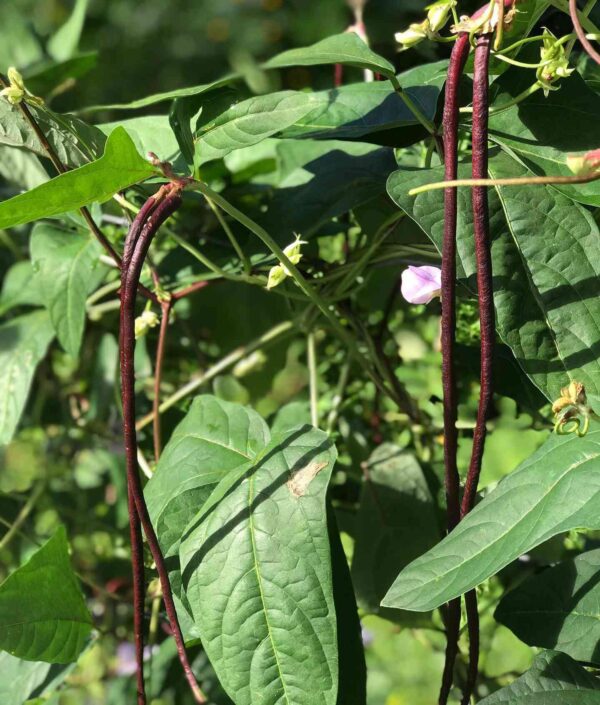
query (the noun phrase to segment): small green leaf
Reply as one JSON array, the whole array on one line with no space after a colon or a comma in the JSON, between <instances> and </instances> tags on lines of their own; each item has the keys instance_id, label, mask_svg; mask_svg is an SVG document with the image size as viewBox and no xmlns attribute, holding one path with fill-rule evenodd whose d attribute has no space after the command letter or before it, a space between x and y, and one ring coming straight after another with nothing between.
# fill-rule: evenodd
<instances>
[{"instance_id":1,"label":"small green leaf","mask_svg":"<svg viewBox=\"0 0 600 705\"><path fill-rule=\"evenodd\" d=\"M553 435L536 453L505 479L470 512L446 538L402 571L381 604L387 607L424 611L435 608L466 592L498 572L512 561L556 534L578 527L600 529L600 425L593 422L591 430L585 437Z\"/></svg>"},{"instance_id":2,"label":"small green leaf","mask_svg":"<svg viewBox=\"0 0 600 705\"><path fill-rule=\"evenodd\" d=\"M325 433L309 427L302 427L275 438L254 458L246 473L199 524L193 520L180 549L183 584L193 617L201 634L202 642L222 684L237 705L251 705L259 700L266 705L289 702L299 705L335 705L338 689L337 623L333 598L331 560L325 494L335 459L335 451Z\"/></svg>"},{"instance_id":3,"label":"small green leaf","mask_svg":"<svg viewBox=\"0 0 600 705\"><path fill-rule=\"evenodd\" d=\"M371 50L365 42L354 32L348 32L328 37L310 46L286 51L269 60L262 65L263 70L293 66L305 66L327 64L344 64L380 73L389 78L395 76L394 66L388 61Z\"/></svg>"},{"instance_id":4,"label":"small green leaf","mask_svg":"<svg viewBox=\"0 0 600 705\"><path fill-rule=\"evenodd\" d=\"M74 357L78 355L84 328L86 309L86 297L100 283L106 272L99 259L102 249L98 242L87 234L65 231L47 224L39 223L34 227L30 242L31 259L35 273L34 283L42 294L44 304L48 310L59 341L68 354Z\"/></svg>"},{"instance_id":5,"label":"small green leaf","mask_svg":"<svg viewBox=\"0 0 600 705\"><path fill-rule=\"evenodd\" d=\"M54 331L48 315L46 311L38 311L12 319L0 327L0 445L8 443L12 438L28 396L30 386L37 365L45 355L49 344L54 336Z\"/></svg>"},{"instance_id":6,"label":"small green leaf","mask_svg":"<svg viewBox=\"0 0 600 705\"><path fill-rule=\"evenodd\" d=\"M116 192L142 181L153 175L156 170L151 164L140 156L126 130L118 126L107 139L104 155L96 161L61 175L25 193L0 203L0 228L6 228L27 223L42 218L61 214L95 202L104 202L110 199Z\"/></svg>"},{"instance_id":7,"label":"small green leaf","mask_svg":"<svg viewBox=\"0 0 600 705\"><path fill-rule=\"evenodd\" d=\"M77 49L85 21L85 17L89 0L76 0L71 14L67 20L48 41L47 48L51 57L57 61L64 61L72 57Z\"/></svg>"},{"instance_id":8,"label":"small green leaf","mask_svg":"<svg viewBox=\"0 0 600 705\"><path fill-rule=\"evenodd\" d=\"M537 656L530 670L512 683L480 701L480 705L600 705L600 680L580 666L568 656L560 652L544 651Z\"/></svg>"},{"instance_id":9,"label":"small green leaf","mask_svg":"<svg viewBox=\"0 0 600 705\"><path fill-rule=\"evenodd\" d=\"M79 167L100 155L105 142L105 136L94 126L85 123L72 115L54 113L45 106L41 107L30 105L30 111L62 163L69 167ZM46 149L23 115L18 106L12 105L3 97L0 101L0 144L25 149L43 157L47 157Z\"/></svg>"},{"instance_id":10,"label":"small green leaf","mask_svg":"<svg viewBox=\"0 0 600 705\"><path fill-rule=\"evenodd\" d=\"M106 135L110 135L116 128L120 127L125 129L131 138L140 154L146 154L151 151L155 153L162 161L174 162L179 154L179 146L167 116L155 115L136 117L114 122L97 125Z\"/></svg>"},{"instance_id":11,"label":"small green leaf","mask_svg":"<svg viewBox=\"0 0 600 705\"><path fill-rule=\"evenodd\" d=\"M380 612L380 603L400 570L417 557L433 546L441 538L434 502L421 468L413 456L392 444L386 443L377 448L371 455L367 463L368 477L362 488L360 504L356 520L355 543L352 565L352 576L359 603L363 609L376 614Z\"/></svg>"},{"instance_id":12,"label":"small green leaf","mask_svg":"<svg viewBox=\"0 0 600 705\"><path fill-rule=\"evenodd\" d=\"M60 526L55 534L22 566L12 573L0 586L0 648L19 658L50 663L68 663L74 661L82 651L92 628L92 619L86 606L77 580L70 564L65 528Z\"/></svg>"},{"instance_id":13,"label":"small green leaf","mask_svg":"<svg viewBox=\"0 0 600 705\"><path fill-rule=\"evenodd\" d=\"M27 305L39 307L44 306L43 296L35 280L35 274L32 265L30 261L21 261L16 263L8 270L4 276L0 298L0 316L16 306Z\"/></svg>"},{"instance_id":14,"label":"small green leaf","mask_svg":"<svg viewBox=\"0 0 600 705\"><path fill-rule=\"evenodd\" d=\"M495 619L507 626L523 641L529 645L559 650L580 661L599 664L598 644L600 640L600 549L586 552L572 559L566 560L527 579L503 598L495 613Z\"/></svg>"}]
</instances>

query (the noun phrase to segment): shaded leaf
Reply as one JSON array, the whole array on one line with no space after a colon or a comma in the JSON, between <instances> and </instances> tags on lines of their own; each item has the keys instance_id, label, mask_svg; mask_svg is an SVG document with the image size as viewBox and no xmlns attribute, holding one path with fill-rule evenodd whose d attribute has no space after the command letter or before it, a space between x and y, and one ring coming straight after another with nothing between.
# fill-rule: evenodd
<instances>
[{"instance_id":1,"label":"shaded leaf","mask_svg":"<svg viewBox=\"0 0 600 705\"><path fill-rule=\"evenodd\" d=\"M523 641L533 646L555 649L566 653L576 660L600 664L600 654L598 647L600 640L600 548L564 561L529 578L515 589L505 595L495 612L495 618L508 627Z\"/></svg>"},{"instance_id":2,"label":"shaded leaf","mask_svg":"<svg viewBox=\"0 0 600 705\"><path fill-rule=\"evenodd\" d=\"M59 341L68 354L74 357L78 355L85 323L87 295L99 284L106 272L99 259L103 251L99 243L89 235L63 230L40 222L34 227L30 242L31 261L35 272L34 285L41 293Z\"/></svg>"},{"instance_id":3,"label":"shaded leaf","mask_svg":"<svg viewBox=\"0 0 600 705\"><path fill-rule=\"evenodd\" d=\"M16 658L5 652L0 652L0 701L5 705L21 705L30 699L49 694L58 687L72 670L72 666L59 664L50 664L43 662L26 661Z\"/></svg>"},{"instance_id":4,"label":"shaded leaf","mask_svg":"<svg viewBox=\"0 0 600 705\"><path fill-rule=\"evenodd\" d=\"M302 66L339 63L370 70L388 77L395 75L394 66L388 61L371 50L365 42L354 32L348 32L328 37L310 46L286 51L272 58L262 65L262 69L269 69L293 66Z\"/></svg>"},{"instance_id":5,"label":"shaded leaf","mask_svg":"<svg viewBox=\"0 0 600 705\"><path fill-rule=\"evenodd\" d=\"M572 172L566 165L566 155L580 155L597 148L600 143L600 96L592 91L577 74L562 82L560 90L552 91L546 98L540 90L517 105L489 116L490 139L505 149L515 151L538 174L571 176ZM499 92L493 104L497 106L510 99L531 83L530 71L511 71L493 84ZM571 184L555 185L556 189L577 201L594 206L600 206L600 180L586 184Z\"/></svg>"},{"instance_id":6,"label":"shaded leaf","mask_svg":"<svg viewBox=\"0 0 600 705\"><path fill-rule=\"evenodd\" d=\"M493 281L498 333L513 351L524 371L549 399L557 398L562 387L571 379L583 382L591 396L600 393L600 367L596 348L600 339L600 239L597 225L586 210L550 187L524 185L519 187L499 187L489 190L490 226L492 241ZM441 249L443 227L443 191L434 191L411 197L406 194L412 187L443 179L443 168L427 170L400 170L388 179L388 192L398 205L411 216ZM458 276L472 292L476 291L476 267L472 235L472 212L469 189L458 189ZM489 174L494 177L521 177L531 173L509 156L498 151L490 160ZM470 175L470 169L465 165L459 169L461 178Z\"/></svg>"},{"instance_id":7,"label":"shaded leaf","mask_svg":"<svg viewBox=\"0 0 600 705\"><path fill-rule=\"evenodd\" d=\"M205 649L224 687L238 705L249 705L259 698L267 705L286 701L309 705L336 703L338 687L337 629L333 599L330 549L326 515L325 494L335 459L335 451L324 433L308 426L271 439L242 478L198 526L193 520L180 549L184 588Z\"/></svg>"},{"instance_id":8,"label":"shaded leaf","mask_svg":"<svg viewBox=\"0 0 600 705\"><path fill-rule=\"evenodd\" d=\"M30 385L38 363L45 355L49 344L55 335L47 311L37 311L13 319L0 327L0 445L8 443L12 438L28 396Z\"/></svg>"},{"instance_id":9,"label":"shaded leaf","mask_svg":"<svg viewBox=\"0 0 600 705\"><path fill-rule=\"evenodd\" d=\"M97 201L101 203L111 198L116 192L146 179L155 173L155 168L139 155L131 139L123 128L118 127L111 134L106 144L104 155L96 161L69 172L62 174L30 191L0 203L0 229L23 224L45 217L62 214Z\"/></svg>"},{"instance_id":10,"label":"shaded leaf","mask_svg":"<svg viewBox=\"0 0 600 705\"><path fill-rule=\"evenodd\" d=\"M2 291L0 295L0 316L12 308L20 305L43 306L44 302L42 293L36 283L34 270L30 261L22 261L14 264L6 273L3 278Z\"/></svg>"},{"instance_id":11,"label":"shaded leaf","mask_svg":"<svg viewBox=\"0 0 600 705\"><path fill-rule=\"evenodd\" d=\"M422 470L413 455L388 442L375 449L366 464L367 478L363 485L356 523L355 543L352 565L352 576L359 603L364 610L376 614L380 612L380 603L401 569L430 548L441 538L434 502ZM390 618L394 618L394 614L384 614Z\"/></svg>"},{"instance_id":12,"label":"shaded leaf","mask_svg":"<svg viewBox=\"0 0 600 705\"><path fill-rule=\"evenodd\" d=\"M92 619L87 609L77 580L71 567L65 529L60 526L55 534L22 566L13 572L0 586L0 648L19 658L50 663L68 663L74 661L82 651L92 628Z\"/></svg>"},{"instance_id":13,"label":"shaded leaf","mask_svg":"<svg viewBox=\"0 0 600 705\"><path fill-rule=\"evenodd\" d=\"M557 534L578 527L600 529L600 425L593 423L592 429L585 437L552 435L545 444L515 471L507 477L469 513L451 533L427 553L414 561L401 572L383 601L383 606L420 611L432 609L466 592L499 571L513 560Z\"/></svg>"},{"instance_id":14,"label":"shaded leaf","mask_svg":"<svg viewBox=\"0 0 600 705\"><path fill-rule=\"evenodd\" d=\"M479 705L597 705L600 701L600 681L580 666L568 656L559 652L545 651L537 656L530 670L524 674L510 685L481 700Z\"/></svg>"}]
</instances>

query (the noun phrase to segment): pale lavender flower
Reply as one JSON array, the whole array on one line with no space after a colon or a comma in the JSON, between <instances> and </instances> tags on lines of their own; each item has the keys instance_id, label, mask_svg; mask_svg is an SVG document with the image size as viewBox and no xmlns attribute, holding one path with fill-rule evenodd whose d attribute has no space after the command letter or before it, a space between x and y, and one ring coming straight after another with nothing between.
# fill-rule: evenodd
<instances>
[{"instance_id":1,"label":"pale lavender flower","mask_svg":"<svg viewBox=\"0 0 600 705\"><path fill-rule=\"evenodd\" d=\"M435 297L441 295L441 271L438 267L430 266L409 266L402 274L401 292L403 296L409 303L418 304L424 304L428 303Z\"/></svg>"}]
</instances>

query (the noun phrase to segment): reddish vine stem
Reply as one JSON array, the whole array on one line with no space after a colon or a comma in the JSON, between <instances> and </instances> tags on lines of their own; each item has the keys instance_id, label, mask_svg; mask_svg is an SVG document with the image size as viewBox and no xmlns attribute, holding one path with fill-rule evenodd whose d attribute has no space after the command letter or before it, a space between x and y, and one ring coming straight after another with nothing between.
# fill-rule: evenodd
<instances>
[{"instance_id":1,"label":"reddish vine stem","mask_svg":"<svg viewBox=\"0 0 600 705\"><path fill-rule=\"evenodd\" d=\"M455 305L457 202L457 189L446 189L444 196L444 232L442 252L441 295L442 313L441 336L444 421L444 449L445 485L447 508L447 530L451 531L460 520L459 478L457 466L457 403L454 356L456 317ZM469 38L467 34L461 34L455 43L451 54L445 91L445 101L443 114L445 179L456 179L458 156L458 128L459 110L458 99L459 83L469 52ZM439 705L446 705L452 684L454 665L458 651L458 639L460 623L460 597L449 603L446 619L446 630L447 640L444 669L439 697Z\"/></svg>"},{"instance_id":2,"label":"reddish vine stem","mask_svg":"<svg viewBox=\"0 0 600 705\"><path fill-rule=\"evenodd\" d=\"M461 507L461 519L471 510L474 504L480 475L486 435L486 423L492 402L493 386L492 369L495 332L495 319L493 295L491 248L487 187L473 187L472 199L481 339L480 397L471 457ZM487 176L488 164L489 62L492 35L486 34L477 39L474 57L472 143L472 178L483 178ZM467 679L463 693L462 705L468 705L477 680L479 655L479 618L476 592L472 590L465 597L469 638L469 665Z\"/></svg>"},{"instance_id":3,"label":"reddish vine stem","mask_svg":"<svg viewBox=\"0 0 600 705\"><path fill-rule=\"evenodd\" d=\"M592 45L588 39L579 19L577 7L577 0L569 0L569 11L574 28L578 38L583 47L586 52L596 63L600 65L600 54Z\"/></svg>"},{"instance_id":4,"label":"reddish vine stem","mask_svg":"<svg viewBox=\"0 0 600 705\"><path fill-rule=\"evenodd\" d=\"M121 272L120 352L123 418L128 484L128 489L148 542L160 580L165 606L183 669L195 699L199 703L205 703L206 699L197 683L186 654L185 646L174 603L165 561L147 510L137 464L137 436L135 426L135 386L134 363L135 336L134 331L136 294L141 272L151 241L162 223L179 207L181 200L179 187L171 185L159 193L145 209L146 217L142 230L131 228L126 249L129 266ZM141 701L138 694L139 705L145 704L145 695ZM134 223L143 222L138 217Z\"/></svg>"},{"instance_id":5,"label":"reddish vine stem","mask_svg":"<svg viewBox=\"0 0 600 705\"><path fill-rule=\"evenodd\" d=\"M161 440L161 419L159 411L160 403L160 390L162 378L162 373L167 333L172 308L174 300L170 299L161 303L161 318L157 348L156 356L154 382L154 388L153 411L154 416L153 423L153 435L155 460L158 462L161 452L162 445Z\"/></svg>"}]
</instances>

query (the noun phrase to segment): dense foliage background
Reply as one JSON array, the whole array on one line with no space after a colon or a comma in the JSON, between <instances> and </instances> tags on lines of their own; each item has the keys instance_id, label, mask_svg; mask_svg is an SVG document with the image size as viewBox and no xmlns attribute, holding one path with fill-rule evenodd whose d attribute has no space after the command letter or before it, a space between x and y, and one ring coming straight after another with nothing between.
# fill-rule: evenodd
<instances>
[{"instance_id":1,"label":"dense foliage background","mask_svg":"<svg viewBox=\"0 0 600 705\"><path fill-rule=\"evenodd\" d=\"M294 140L294 129L204 165L201 178L264 226L282 248L303 237L301 267L360 346L359 359L289 279L271 291L264 290L274 259L242 225L191 193L174 223L162 230L151 252L165 290L173 291L204 278L210 285L177 303L169 326L161 393L166 400L191 380L200 380L193 393L251 407L266 420L273 434L314 421L334 440L338 455L329 490L358 602L367 667L368 705L427 705L436 701L444 658L444 624L440 611L411 612L380 607L380 602L401 569L441 540L444 530L442 403L439 300L426 306L409 304L400 295L400 273L410 264L439 264L439 198L430 194L418 210L405 199L408 188L440 179L439 162L425 131L408 116L396 122L396 103L376 130L349 135L338 129L327 142L304 124L307 140ZM0 356L7 371L14 342L34 332L43 337L29 397L16 432L0 450L0 580L25 563L51 536L58 546L66 537L95 627L75 665L35 663L34 673L0 650L0 702L18 705L27 698L40 702L119 705L135 698L130 556L118 376L118 280L98 251L72 253L64 227L86 231L79 215L0 230L0 274L2 278ZM74 9L69 1L15 0L0 7L0 70L18 66L29 89L57 113L72 113L96 126L122 121L142 153L150 149L169 160L181 151L166 118L172 102L151 103L132 111L109 107L164 91L206 83L233 71L244 76L240 86L221 89L205 110L212 119L241 99L285 89L321 91L333 88L334 66L299 66L264 72L259 63L286 49L305 46L342 31L354 20L344 0L90 1L76 52L63 56L55 35ZM496 350L496 387L480 485L485 495L548 439L552 431L551 402L570 378L583 380L593 396L598 340L592 332L572 355L570 371L548 362L535 312L524 310L518 329L526 340L520 347L511 334L513 311L505 301ZM597 530L559 530L480 585L481 659L477 700L508 684L529 668L539 647L551 647L494 612L502 595L542 568L599 547ZM561 154L600 146L599 71L575 53L571 64L579 70L546 99L556 112L523 122L540 148L527 165L542 172ZM424 42L409 52L397 53L393 34L424 15L419 0L369 0L364 17L372 49L392 62L398 74L410 70L403 85L414 86L430 115L437 120L449 45ZM563 229L579 233L586 222L591 229L588 257L582 265L567 242L557 269L566 272L562 328L582 320L576 296L597 300L597 226L600 197L595 189L556 195L559 214ZM461 263L457 334L459 377L459 466L468 465L479 391L479 326L469 258ZM156 579L147 595L149 690L155 704L191 704L168 631ZM0 195L6 200L56 174L50 162L0 140ZM87 322L83 331L55 333L40 313L50 298L63 299L72 283L64 267L81 255L90 267L74 286ZM112 244L121 247L132 205L139 207L152 190L147 184L123 191L125 200L92 208ZM138 340L136 355L138 417L151 412L157 327ZM496 170L514 173L508 152L518 146L515 111L496 117ZM540 1L527 3L534 35L546 26L559 36L572 30L568 16ZM500 105L534 80L531 70L503 65L491 92ZM200 646L194 646L194 667L213 704L230 703ZM162 417L163 445L189 410L191 396L184 395ZM248 282L221 221L236 237L260 280ZM151 425L145 425L139 436L144 471L154 471ZM498 288L514 275L519 258L506 245L504 272L497 268ZM588 112L580 125L560 123L561 112L576 103ZM492 236L498 243L523 215L507 212ZM528 222L550 244L559 234L537 216ZM456 682L465 681L468 646L462 633ZM199 109L193 98L174 103L189 120ZM595 648L579 655L563 650L584 663L600 665ZM385 182L398 163L410 170L398 183ZM346 67L344 83L362 82L362 69ZM1 403L7 404L14 378L4 374ZM392 390L390 399L375 387L369 368ZM511 290L525 309L535 292ZM73 168L88 160L64 147ZM550 305L550 330L555 324L557 306ZM537 197L523 193L526 209ZM0 622L6 611L0 587ZM503 209L494 201L495 224ZM600 24L600 6L589 17ZM463 3L461 14L477 4Z\"/></svg>"}]
</instances>

